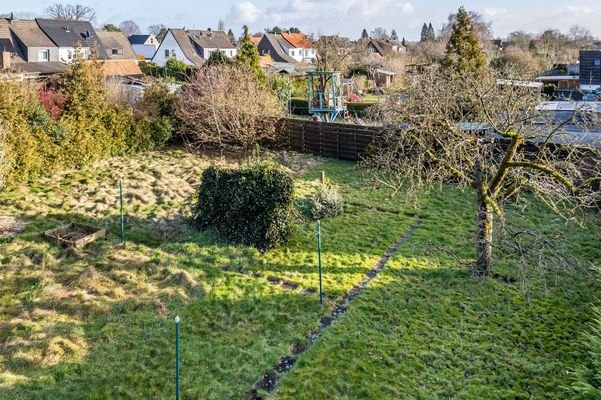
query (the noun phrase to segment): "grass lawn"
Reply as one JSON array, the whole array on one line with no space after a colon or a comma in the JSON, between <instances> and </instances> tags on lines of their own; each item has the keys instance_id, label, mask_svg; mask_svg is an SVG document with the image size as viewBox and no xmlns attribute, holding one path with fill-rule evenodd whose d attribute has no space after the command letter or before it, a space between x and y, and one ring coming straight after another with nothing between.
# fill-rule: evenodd
<instances>
[{"instance_id":1,"label":"grass lawn","mask_svg":"<svg viewBox=\"0 0 601 400\"><path fill-rule=\"evenodd\" d=\"M215 161L173 150L109 160L79 171L68 171L42 181L0 193L0 214L21 217L29 224L20 236L0 242L0 398L22 399L135 398L169 398L173 396L173 316L182 317L182 392L185 399L247 399L255 382L295 345L303 345L321 317L364 276L384 252L419 217L424 222L340 318L300 358L296 366L284 376L271 398L473 398L566 398L562 386L569 385L569 371L582 358L581 336L585 333L589 307L597 288L584 263L601 259L598 227L567 227L542 209L534 209L523 223L544 227L549 235L561 234L560 249L577 257L573 270L534 280L528 297L520 285L494 279L472 280L468 268L441 250L441 245L452 249L459 258L472 258L473 202L469 195L450 189L408 200L402 194L390 199L388 190L371 188L355 164L282 153L273 156L294 176L299 207L317 190L321 170L338 186L348 204L343 215L322 221L325 274L326 305L318 305L314 222L301 222L288 245L264 254L247 247L225 245L188 227L186 223L201 171ZM108 228L109 238L91 244L82 251L63 251L45 241L39 233L63 222L75 220ZM119 246L117 180L123 174L127 217L127 247ZM516 275L514 260L506 254L499 259L499 272Z\"/></svg>"}]
</instances>

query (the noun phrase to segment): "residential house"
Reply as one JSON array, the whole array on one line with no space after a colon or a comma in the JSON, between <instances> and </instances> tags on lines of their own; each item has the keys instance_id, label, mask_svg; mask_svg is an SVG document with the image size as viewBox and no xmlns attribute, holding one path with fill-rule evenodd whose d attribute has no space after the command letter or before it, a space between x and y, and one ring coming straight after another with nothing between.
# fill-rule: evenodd
<instances>
[{"instance_id":1,"label":"residential house","mask_svg":"<svg viewBox=\"0 0 601 400\"><path fill-rule=\"evenodd\" d=\"M106 60L137 60L137 56L127 37L121 32L112 32L98 31L97 34L100 46L103 48L106 55Z\"/></svg>"},{"instance_id":2,"label":"residential house","mask_svg":"<svg viewBox=\"0 0 601 400\"><path fill-rule=\"evenodd\" d=\"M142 34L138 35L132 35L128 38L131 45L139 60L151 60L156 52L159 46L159 42L155 36L151 34Z\"/></svg>"},{"instance_id":3,"label":"residential house","mask_svg":"<svg viewBox=\"0 0 601 400\"><path fill-rule=\"evenodd\" d=\"M106 53L100 44L98 36L91 24L87 21L67 21L43 19L36 19L38 26L58 48L59 56L59 61L67 64L72 63L77 55L83 59L90 59L94 51L96 55L99 59L107 59Z\"/></svg>"},{"instance_id":4,"label":"residential house","mask_svg":"<svg viewBox=\"0 0 601 400\"><path fill-rule=\"evenodd\" d=\"M281 35L283 39L291 45L288 49L288 55L292 57L299 62L312 63L316 60L317 56L317 52L310 41L307 36L301 33L292 33L282 32Z\"/></svg>"},{"instance_id":5,"label":"residential house","mask_svg":"<svg viewBox=\"0 0 601 400\"><path fill-rule=\"evenodd\" d=\"M230 40L226 33L222 31L202 30L170 29L161 43L152 59L153 62L161 66L165 66L168 59L173 58L182 61L188 65L197 66L203 65L209 58L213 52L218 51L231 58L236 57L238 49Z\"/></svg>"},{"instance_id":6,"label":"residential house","mask_svg":"<svg viewBox=\"0 0 601 400\"><path fill-rule=\"evenodd\" d=\"M369 53L378 57L384 57L392 55L406 52L406 48L401 44L396 41L391 40L387 39L386 40L370 39L367 43L367 48Z\"/></svg>"},{"instance_id":7,"label":"residential house","mask_svg":"<svg viewBox=\"0 0 601 400\"><path fill-rule=\"evenodd\" d=\"M580 90L598 90L601 86L601 50L582 50L580 53L580 73L579 77L580 81Z\"/></svg>"},{"instance_id":8,"label":"residential house","mask_svg":"<svg viewBox=\"0 0 601 400\"><path fill-rule=\"evenodd\" d=\"M0 21L0 70L8 70L31 74L50 74L66 71L65 66L59 62L59 48L47 37L34 20L18 20L10 18L2 18Z\"/></svg>"},{"instance_id":9,"label":"residential house","mask_svg":"<svg viewBox=\"0 0 601 400\"><path fill-rule=\"evenodd\" d=\"M289 53L292 45L283 38L282 35L277 34L265 33L262 37L257 46L260 56L270 55L274 62L294 64L298 62L296 58L292 57Z\"/></svg>"}]
</instances>

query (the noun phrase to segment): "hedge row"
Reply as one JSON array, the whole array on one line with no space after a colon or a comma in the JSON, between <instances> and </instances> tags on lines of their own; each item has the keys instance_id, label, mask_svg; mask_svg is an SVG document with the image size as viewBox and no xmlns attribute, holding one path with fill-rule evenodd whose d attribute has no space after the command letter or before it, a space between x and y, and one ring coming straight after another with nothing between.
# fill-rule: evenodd
<instances>
[{"instance_id":1,"label":"hedge row","mask_svg":"<svg viewBox=\"0 0 601 400\"><path fill-rule=\"evenodd\" d=\"M293 114L298 115L308 115L308 103L306 99L296 98L291 98L291 109ZM347 109L351 114L355 114L359 117L365 117L368 111L369 107L373 106L375 103L347 103Z\"/></svg>"},{"instance_id":2,"label":"hedge row","mask_svg":"<svg viewBox=\"0 0 601 400\"><path fill-rule=\"evenodd\" d=\"M161 86L154 86L148 89L145 98L135 107L112 98L108 92L99 64L95 62L83 62L73 64L61 83L60 90L51 90L15 80L0 80L0 123L6 133L6 157L4 169L7 173L7 184L12 185L47 174L58 169L77 168L104 158L147 150L163 145L170 137L175 126L172 107L169 103L174 101L166 88Z\"/></svg>"}]
</instances>

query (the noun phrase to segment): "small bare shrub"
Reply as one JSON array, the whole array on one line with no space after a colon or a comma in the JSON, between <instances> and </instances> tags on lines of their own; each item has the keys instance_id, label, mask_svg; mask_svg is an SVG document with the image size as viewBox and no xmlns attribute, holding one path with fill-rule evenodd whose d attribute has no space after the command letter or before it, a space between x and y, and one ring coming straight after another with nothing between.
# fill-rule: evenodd
<instances>
[{"instance_id":1,"label":"small bare shrub","mask_svg":"<svg viewBox=\"0 0 601 400\"><path fill-rule=\"evenodd\" d=\"M344 202L341 194L333 186L326 184L322 184L319 191L314 198L311 210L312 217L316 219L322 219L328 217L333 217L343 212L344 206Z\"/></svg>"}]
</instances>

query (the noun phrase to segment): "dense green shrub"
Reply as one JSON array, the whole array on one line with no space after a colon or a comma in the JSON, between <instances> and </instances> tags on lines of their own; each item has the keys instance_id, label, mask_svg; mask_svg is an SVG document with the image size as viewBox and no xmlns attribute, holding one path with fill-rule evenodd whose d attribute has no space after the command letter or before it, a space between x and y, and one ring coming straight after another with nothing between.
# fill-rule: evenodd
<instances>
[{"instance_id":1,"label":"dense green shrub","mask_svg":"<svg viewBox=\"0 0 601 400\"><path fill-rule=\"evenodd\" d=\"M216 167L208 168L203 172L194 221L199 229L213 230L222 240L249 245L265 250L279 246L287 240L293 227L292 217L293 199L293 181L288 175L272 164L263 162L254 162L237 169L227 169Z\"/></svg>"},{"instance_id":2,"label":"dense green shrub","mask_svg":"<svg viewBox=\"0 0 601 400\"><path fill-rule=\"evenodd\" d=\"M336 188L328 184L322 184L319 191L314 197L311 209L311 214L313 218L318 219L329 217L333 217L343 212L344 208L344 202L342 196Z\"/></svg>"},{"instance_id":3,"label":"dense green shrub","mask_svg":"<svg viewBox=\"0 0 601 400\"><path fill-rule=\"evenodd\" d=\"M175 111L177 103L177 96L171 93L166 85L161 82L156 82L145 90L144 96L136 105L135 109L136 125L133 129L133 133L128 139L128 146L131 151L144 151L162 146L172 137L173 133L178 127L178 121L175 115Z\"/></svg>"}]
</instances>

